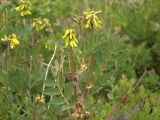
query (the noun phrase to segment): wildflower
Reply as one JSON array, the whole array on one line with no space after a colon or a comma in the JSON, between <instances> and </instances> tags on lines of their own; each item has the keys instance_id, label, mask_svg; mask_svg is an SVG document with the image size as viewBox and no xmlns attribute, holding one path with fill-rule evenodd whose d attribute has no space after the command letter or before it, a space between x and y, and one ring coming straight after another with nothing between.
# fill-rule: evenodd
<instances>
[{"instance_id":1,"label":"wildflower","mask_svg":"<svg viewBox=\"0 0 160 120\"><path fill-rule=\"evenodd\" d=\"M116 26L114 27L114 31L117 35L118 34L121 32L121 26Z\"/></svg>"},{"instance_id":2,"label":"wildflower","mask_svg":"<svg viewBox=\"0 0 160 120\"><path fill-rule=\"evenodd\" d=\"M121 103L125 105L128 104L129 101L128 96L126 96L126 95L121 98Z\"/></svg>"},{"instance_id":3,"label":"wildflower","mask_svg":"<svg viewBox=\"0 0 160 120\"><path fill-rule=\"evenodd\" d=\"M5 35L2 39L1 37L1 41L5 43L6 42L7 42L10 48L11 49L12 49L18 45L19 45L19 40L17 38L16 34L12 34L8 37Z\"/></svg>"},{"instance_id":4,"label":"wildflower","mask_svg":"<svg viewBox=\"0 0 160 120\"><path fill-rule=\"evenodd\" d=\"M37 32L41 31L42 29L46 28L46 30L51 26L48 19L44 18L43 20L40 18L35 18L33 21L33 26Z\"/></svg>"},{"instance_id":5,"label":"wildflower","mask_svg":"<svg viewBox=\"0 0 160 120\"><path fill-rule=\"evenodd\" d=\"M79 16L75 15L74 20L79 24L81 24L83 22L84 18L83 16Z\"/></svg>"},{"instance_id":6,"label":"wildflower","mask_svg":"<svg viewBox=\"0 0 160 120\"><path fill-rule=\"evenodd\" d=\"M40 101L40 103L45 103L45 100L44 95L42 95Z\"/></svg>"},{"instance_id":7,"label":"wildflower","mask_svg":"<svg viewBox=\"0 0 160 120\"><path fill-rule=\"evenodd\" d=\"M40 100L41 98L39 94L35 97L35 102L41 101Z\"/></svg>"},{"instance_id":8,"label":"wildflower","mask_svg":"<svg viewBox=\"0 0 160 120\"><path fill-rule=\"evenodd\" d=\"M72 48L77 47L78 40L77 39L73 29L67 29L63 37L63 39L66 39L65 46L66 48L69 44Z\"/></svg>"},{"instance_id":9,"label":"wildflower","mask_svg":"<svg viewBox=\"0 0 160 120\"><path fill-rule=\"evenodd\" d=\"M101 22L97 16L97 14L101 13L101 11L97 11L97 12L92 11L90 12L84 12L85 18L87 20L87 24L84 26L88 29L99 28L101 28Z\"/></svg>"},{"instance_id":10,"label":"wildflower","mask_svg":"<svg viewBox=\"0 0 160 120\"><path fill-rule=\"evenodd\" d=\"M50 51L54 50L53 49L50 43L45 43L45 48Z\"/></svg>"},{"instance_id":11,"label":"wildflower","mask_svg":"<svg viewBox=\"0 0 160 120\"><path fill-rule=\"evenodd\" d=\"M48 43L45 43L45 48L49 50L50 52L51 49L51 45L50 47Z\"/></svg>"},{"instance_id":12,"label":"wildflower","mask_svg":"<svg viewBox=\"0 0 160 120\"><path fill-rule=\"evenodd\" d=\"M31 4L30 0L20 0L20 4L17 8L16 6L16 10L21 12L21 16L24 16L32 14L31 11Z\"/></svg>"},{"instance_id":13,"label":"wildflower","mask_svg":"<svg viewBox=\"0 0 160 120\"><path fill-rule=\"evenodd\" d=\"M45 100L43 95L41 96L38 94L35 98L35 102L38 103L45 103Z\"/></svg>"},{"instance_id":14,"label":"wildflower","mask_svg":"<svg viewBox=\"0 0 160 120\"><path fill-rule=\"evenodd\" d=\"M82 28L84 17L83 16L79 16L75 15L74 19L75 21L79 26L79 39L81 39L83 35L83 31Z\"/></svg>"}]
</instances>

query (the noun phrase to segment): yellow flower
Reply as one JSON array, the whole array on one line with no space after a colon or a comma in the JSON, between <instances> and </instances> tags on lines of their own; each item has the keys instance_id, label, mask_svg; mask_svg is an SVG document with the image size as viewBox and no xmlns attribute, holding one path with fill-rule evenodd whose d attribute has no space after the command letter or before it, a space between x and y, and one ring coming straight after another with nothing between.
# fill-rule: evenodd
<instances>
[{"instance_id":1,"label":"yellow flower","mask_svg":"<svg viewBox=\"0 0 160 120\"><path fill-rule=\"evenodd\" d=\"M11 38L10 47L11 49L17 46L18 44L19 46L19 41L14 33L13 35L12 33L10 40Z\"/></svg>"},{"instance_id":2,"label":"yellow flower","mask_svg":"<svg viewBox=\"0 0 160 120\"><path fill-rule=\"evenodd\" d=\"M1 41L5 42L6 40L7 42L8 38L5 34L3 38L1 38Z\"/></svg>"},{"instance_id":3,"label":"yellow flower","mask_svg":"<svg viewBox=\"0 0 160 120\"><path fill-rule=\"evenodd\" d=\"M78 40L77 39L73 29L67 29L63 37L63 39L66 39L65 43L65 47L67 47L69 44L72 48L77 47Z\"/></svg>"},{"instance_id":4,"label":"yellow flower","mask_svg":"<svg viewBox=\"0 0 160 120\"><path fill-rule=\"evenodd\" d=\"M40 102L43 103L45 103L45 99L43 95L42 94Z\"/></svg>"},{"instance_id":5,"label":"yellow flower","mask_svg":"<svg viewBox=\"0 0 160 120\"><path fill-rule=\"evenodd\" d=\"M39 94L35 97L35 101L38 102L39 102L41 98Z\"/></svg>"},{"instance_id":6,"label":"yellow flower","mask_svg":"<svg viewBox=\"0 0 160 120\"><path fill-rule=\"evenodd\" d=\"M50 51L52 51L53 48L52 48L51 44L47 43L45 43L45 48L49 50Z\"/></svg>"},{"instance_id":7,"label":"yellow flower","mask_svg":"<svg viewBox=\"0 0 160 120\"><path fill-rule=\"evenodd\" d=\"M74 20L79 24L81 24L83 22L84 18L83 16L79 16L75 15Z\"/></svg>"},{"instance_id":8,"label":"yellow flower","mask_svg":"<svg viewBox=\"0 0 160 120\"><path fill-rule=\"evenodd\" d=\"M101 11L97 11L97 12L92 11L90 12L84 12L85 18L87 21L86 25L84 26L88 29L99 28L101 28L101 22L97 16L97 14L101 13Z\"/></svg>"},{"instance_id":9,"label":"yellow flower","mask_svg":"<svg viewBox=\"0 0 160 120\"><path fill-rule=\"evenodd\" d=\"M17 8L16 6L16 10L21 12L21 16L24 16L32 14L31 11L31 4L30 0L20 0L20 4Z\"/></svg>"},{"instance_id":10,"label":"yellow flower","mask_svg":"<svg viewBox=\"0 0 160 120\"><path fill-rule=\"evenodd\" d=\"M50 51L51 50L51 46L47 43L45 43L45 48L49 50Z\"/></svg>"},{"instance_id":11,"label":"yellow flower","mask_svg":"<svg viewBox=\"0 0 160 120\"><path fill-rule=\"evenodd\" d=\"M11 49L12 49L17 46L19 45L19 40L17 38L16 34L11 34L11 36L10 34L8 38L6 35L2 38L1 39L2 42L7 42L10 48Z\"/></svg>"},{"instance_id":12,"label":"yellow flower","mask_svg":"<svg viewBox=\"0 0 160 120\"><path fill-rule=\"evenodd\" d=\"M39 93L35 98L35 102L38 103L43 103L44 104L45 103L45 99L43 95L40 96Z\"/></svg>"},{"instance_id":13,"label":"yellow flower","mask_svg":"<svg viewBox=\"0 0 160 120\"><path fill-rule=\"evenodd\" d=\"M48 19L44 18L43 20L40 18L35 18L33 21L33 26L37 32L41 31L42 29L46 28L46 31L48 27L49 28L51 26Z\"/></svg>"}]
</instances>

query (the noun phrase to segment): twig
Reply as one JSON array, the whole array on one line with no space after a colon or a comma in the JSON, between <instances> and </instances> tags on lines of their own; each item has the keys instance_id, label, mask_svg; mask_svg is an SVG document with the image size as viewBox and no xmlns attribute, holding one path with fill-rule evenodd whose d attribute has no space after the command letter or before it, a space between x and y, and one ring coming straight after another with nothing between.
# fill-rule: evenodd
<instances>
[{"instance_id":1,"label":"twig","mask_svg":"<svg viewBox=\"0 0 160 120\"><path fill-rule=\"evenodd\" d=\"M49 101L52 101L53 97L54 96L51 96ZM50 105L50 103L47 108L49 111Z\"/></svg>"},{"instance_id":2,"label":"twig","mask_svg":"<svg viewBox=\"0 0 160 120\"><path fill-rule=\"evenodd\" d=\"M55 47L54 52L47 66L45 77L45 78L44 83L46 81L47 79L49 68L50 67L52 62L54 58L56 53L57 45L55 45ZM46 84L45 83L43 85L42 94L43 96L43 92L45 88Z\"/></svg>"},{"instance_id":3,"label":"twig","mask_svg":"<svg viewBox=\"0 0 160 120\"><path fill-rule=\"evenodd\" d=\"M75 77L74 72L74 63L73 58L74 60L74 54L73 49L74 48L70 47L70 60L69 58L71 66L71 71L72 75L71 78L73 86L74 92L74 97L77 105L78 98L77 91L77 86L75 84L74 75Z\"/></svg>"},{"instance_id":4,"label":"twig","mask_svg":"<svg viewBox=\"0 0 160 120\"><path fill-rule=\"evenodd\" d=\"M133 92L135 89L143 78L146 74L147 71L146 68L143 74L135 85L132 89Z\"/></svg>"},{"instance_id":5,"label":"twig","mask_svg":"<svg viewBox=\"0 0 160 120\"><path fill-rule=\"evenodd\" d=\"M35 105L34 114L34 120L38 120L37 107L37 103L35 101Z\"/></svg>"},{"instance_id":6,"label":"twig","mask_svg":"<svg viewBox=\"0 0 160 120\"><path fill-rule=\"evenodd\" d=\"M70 105L69 101L66 99L61 88L60 87L59 82L57 80L57 85L61 95L65 101L67 105Z\"/></svg>"}]
</instances>

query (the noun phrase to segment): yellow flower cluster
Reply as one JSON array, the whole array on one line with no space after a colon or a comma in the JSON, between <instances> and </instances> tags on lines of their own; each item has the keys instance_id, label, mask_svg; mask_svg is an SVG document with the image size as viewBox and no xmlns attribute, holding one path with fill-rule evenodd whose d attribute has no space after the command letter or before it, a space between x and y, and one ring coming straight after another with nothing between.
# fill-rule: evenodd
<instances>
[{"instance_id":1,"label":"yellow flower cluster","mask_svg":"<svg viewBox=\"0 0 160 120\"><path fill-rule=\"evenodd\" d=\"M63 37L63 39L66 39L65 46L66 48L69 44L72 48L77 47L78 40L77 39L73 29L67 29Z\"/></svg>"},{"instance_id":2,"label":"yellow flower cluster","mask_svg":"<svg viewBox=\"0 0 160 120\"><path fill-rule=\"evenodd\" d=\"M45 99L43 95L41 96L38 94L35 98L35 102L38 103L43 103L44 104L45 103Z\"/></svg>"},{"instance_id":3,"label":"yellow flower cluster","mask_svg":"<svg viewBox=\"0 0 160 120\"><path fill-rule=\"evenodd\" d=\"M51 45L51 44L46 42L45 44L45 48L49 50L50 51L53 49Z\"/></svg>"},{"instance_id":4,"label":"yellow flower cluster","mask_svg":"<svg viewBox=\"0 0 160 120\"><path fill-rule=\"evenodd\" d=\"M16 10L21 12L21 16L24 16L32 14L31 13L31 4L30 0L20 0L20 4L17 8L16 6Z\"/></svg>"},{"instance_id":5,"label":"yellow flower cluster","mask_svg":"<svg viewBox=\"0 0 160 120\"><path fill-rule=\"evenodd\" d=\"M75 15L74 20L79 24L81 24L83 22L84 18L83 16L79 16Z\"/></svg>"},{"instance_id":6,"label":"yellow flower cluster","mask_svg":"<svg viewBox=\"0 0 160 120\"><path fill-rule=\"evenodd\" d=\"M44 18L44 19L39 18L35 18L33 21L33 26L37 32L41 31L42 29L47 28L51 26L48 19Z\"/></svg>"},{"instance_id":7,"label":"yellow flower cluster","mask_svg":"<svg viewBox=\"0 0 160 120\"><path fill-rule=\"evenodd\" d=\"M97 14L101 13L101 11L97 11L97 12L92 11L90 12L84 12L85 18L87 20L87 24L84 26L88 29L99 28L101 28L101 22L97 16Z\"/></svg>"},{"instance_id":8,"label":"yellow flower cluster","mask_svg":"<svg viewBox=\"0 0 160 120\"><path fill-rule=\"evenodd\" d=\"M1 39L2 42L7 42L7 43L10 48L11 49L12 49L18 45L19 45L19 40L17 38L16 34L12 34L7 37L6 35L2 38Z\"/></svg>"},{"instance_id":9,"label":"yellow flower cluster","mask_svg":"<svg viewBox=\"0 0 160 120\"><path fill-rule=\"evenodd\" d=\"M98 14L102 12L100 11L95 11L97 12L92 11L90 12L86 12L82 13L85 15L85 20L86 18L87 22L85 26L86 28L92 30L90 29L97 28L101 28L101 24L102 24L97 15ZM63 37L63 39L66 39L65 43L65 47L67 47L69 44L72 48L77 47L78 40L77 39L74 33L74 30L72 29L67 29ZM83 21L84 17L83 19L83 16L75 16L74 20L79 24L81 25Z\"/></svg>"}]
</instances>

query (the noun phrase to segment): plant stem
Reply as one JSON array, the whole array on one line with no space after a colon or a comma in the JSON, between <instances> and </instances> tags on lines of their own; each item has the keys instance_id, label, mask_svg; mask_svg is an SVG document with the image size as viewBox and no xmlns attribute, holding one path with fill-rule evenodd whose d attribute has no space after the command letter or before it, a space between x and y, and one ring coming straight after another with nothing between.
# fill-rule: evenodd
<instances>
[{"instance_id":1,"label":"plant stem","mask_svg":"<svg viewBox=\"0 0 160 120\"><path fill-rule=\"evenodd\" d=\"M29 90L31 90L31 79L33 66L33 58L31 54L30 59L29 63L30 61L29 66Z\"/></svg>"},{"instance_id":2,"label":"plant stem","mask_svg":"<svg viewBox=\"0 0 160 120\"><path fill-rule=\"evenodd\" d=\"M79 38L81 41L82 37L82 33L83 35L82 30L82 22L80 20L79 27Z\"/></svg>"},{"instance_id":3,"label":"plant stem","mask_svg":"<svg viewBox=\"0 0 160 120\"><path fill-rule=\"evenodd\" d=\"M47 69L46 70L44 82L47 80L47 79L49 68L50 67L52 62L54 58L56 53L57 45L55 45L54 53L53 54L47 66ZM44 91L46 84L45 86L45 82L43 85L42 94L43 96L43 91Z\"/></svg>"},{"instance_id":4,"label":"plant stem","mask_svg":"<svg viewBox=\"0 0 160 120\"><path fill-rule=\"evenodd\" d=\"M74 48L70 47L70 62L72 75L71 77L73 85L74 93L74 95L76 103L77 103L77 91L76 86L74 82L75 82L74 79L74 63L73 58L74 60L74 54L73 49Z\"/></svg>"},{"instance_id":5,"label":"plant stem","mask_svg":"<svg viewBox=\"0 0 160 120\"><path fill-rule=\"evenodd\" d=\"M144 72L138 81L137 82L132 89L132 91L134 91L141 81L146 74L147 71L146 68Z\"/></svg>"},{"instance_id":6,"label":"plant stem","mask_svg":"<svg viewBox=\"0 0 160 120\"><path fill-rule=\"evenodd\" d=\"M34 114L34 120L38 120L37 107L37 103L35 101L35 105Z\"/></svg>"},{"instance_id":7,"label":"plant stem","mask_svg":"<svg viewBox=\"0 0 160 120\"><path fill-rule=\"evenodd\" d=\"M92 73L92 50L90 50L89 61L89 71L91 75Z\"/></svg>"},{"instance_id":8,"label":"plant stem","mask_svg":"<svg viewBox=\"0 0 160 120\"><path fill-rule=\"evenodd\" d=\"M67 105L70 105L69 101L66 99L61 88L60 87L59 82L57 80L57 85L61 95L65 101Z\"/></svg>"},{"instance_id":9,"label":"plant stem","mask_svg":"<svg viewBox=\"0 0 160 120\"><path fill-rule=\"evenodd\" d=\"M90 53L89 53L89 71L91 76L92 75L92 55L93 53L92 53L92 48L90 49ZM94 33L93 32L94 32L93 29L92 30L91 32L92 32L92 36L94 40ZM92 27L93 28L93 27Z\"/></svg>"}]
</instances>

